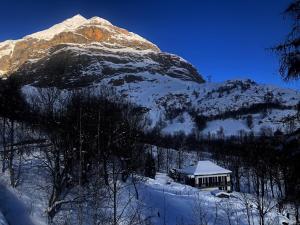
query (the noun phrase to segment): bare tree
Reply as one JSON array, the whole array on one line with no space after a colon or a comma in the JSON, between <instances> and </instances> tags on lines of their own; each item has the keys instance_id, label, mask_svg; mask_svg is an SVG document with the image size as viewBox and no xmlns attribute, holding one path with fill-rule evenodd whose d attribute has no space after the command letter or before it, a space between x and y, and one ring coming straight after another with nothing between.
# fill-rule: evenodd
<instances>
[{"instance_id":1,"label":"bare tree","mask_svg":"<svg viewBox=\"0 0 300 225\"><path fill-rule=\"evenodd\" d=\"M276 207L277 203L274 199L268 197L267 194L267 181L265 175L265 170L261 167L255 171L254 180L253 178L254 185L254 189L255 193L253 201L254 206L256 209L258 213L259 217L259 221L260 225L265 225L266 223L266 216Z\"/></svg>"},{"instance_id":2,"label":"bare tree","mask_svg":"<svg viewBox=\"0 0 300 225\"><path fill-rule=\"evenodd\" d=\"M219 218L219 214L220 206L218 202L215 202L214 207L212 208L207 207L210 206L202 199L201 199L199 194L196 194L193 206L194 223L197 225L206 225L211 224L215 225L218 224Z\"/></svg>"},{"instance_id":3,"label":"bare tree","mask_svg":"<svg viewBox=\"0 0 300 225\"><path fill-rule=\"evenodd\" d=\"M2 128L0 132L1 132L1 137L2 149L1 153L2 159L2 173L4 173L6 169L7 152L6 139L7 139L7 128L6 130L7 123L7 119L6 117L2 117L2 121L1 126Z\"/></svg>"},{"instance_id":4,"label":"bare tree","mask_svg":"<svg viewBox=\"0 0 300 225\"><path fill-rule=\"evenodd\" d=\"M240 203L242 204L247 220L248 225L254 225L253 214L253 196L250 194L244 193L240 193L239 196Z\"/></svg>"},{"instance_id":5,"label":"bare tree","mask_svg":"<svg viewBox=\"0 0 300 225\"><path fill-rule=\"evenodd\" d=\"M14 187L16 186L15 179L14 159L15 153L14 149L15 135L15 123L12 119L10 122L9 135L9 139L10 141L9 146L10 144L8 155L8 167L10 175L10 182L12 187Z\"/></svg>"}]
</instances>

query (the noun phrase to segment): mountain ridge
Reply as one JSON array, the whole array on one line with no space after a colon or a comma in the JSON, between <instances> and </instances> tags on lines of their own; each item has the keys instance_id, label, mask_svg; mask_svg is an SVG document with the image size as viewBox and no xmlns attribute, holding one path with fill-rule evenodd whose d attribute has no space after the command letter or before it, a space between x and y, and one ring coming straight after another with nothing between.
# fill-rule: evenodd
<instances>
[{"instance_id":1,"label":"mountain ridge","mask_svg":"<svg viewBox=\"0 0 300 225\"><path fill-rule=\"evenodd\" d=\"M164 134L173 134L180 131L190 134L199 129L204 135L217 134L223 129L226 135L238 135L239 131L259 133L261 129L268 127L274 132L278 129L286 131L292 127L299 128L300 123L297 119L297 105L300 100L300 93L293 90L279 88L267 85L261 85L248 79L240 80L231 80L219 83L205 82L194 66L179 56L161 51L156 45L139 36L124 29L116 27L106 20L96 17L88 19L76 14L76 16L66 20L45 30L35 33L16 43L9 41L0 43L0 71L5 71L8 64L7 75L18 77L23 83L22 90L28 100L33 95L38 93L37 89L57 88L66 91L89 89L96 90L104 86L112 87L127 100L148 109L147 114L151 121L151 128L159 126ZM206 127L199 127L199 118L205 118ZM9 52L3 45L13 46L13 51ZM288 126L286 120L292 118L294 125ZM251 127L247 121L249 116L253 117ZM6 55L1 57L1 52Z\"/></svg>"}]
</instances>

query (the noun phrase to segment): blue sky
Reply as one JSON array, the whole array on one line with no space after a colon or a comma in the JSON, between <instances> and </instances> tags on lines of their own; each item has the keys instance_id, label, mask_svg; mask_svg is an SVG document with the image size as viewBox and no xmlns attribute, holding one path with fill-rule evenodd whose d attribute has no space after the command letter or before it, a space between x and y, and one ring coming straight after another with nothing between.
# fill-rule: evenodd
<instances>
[{"instance_id":1,"label":"blue sky","mask_svg":"<svg viewBox=\"0 0 300 225\"><path fill-rule=\"evenodd\" d=\"M80 14L88 18L98 16L107 19L116 25L137 33L158 45L161 50L177 54L191 62L205 78L210 75L213 81L222 81L235 78L250 78L258 82L300 89L300 82L284 83L278 73L278 58L268 49L283 40L289 29L290 22L281 14L290 1L286 0L105 0L42 0L10 0L1 2L0 27L0 41L20 38L28 34L44 29L76 14Z\"/></svg>"}]
</instances>

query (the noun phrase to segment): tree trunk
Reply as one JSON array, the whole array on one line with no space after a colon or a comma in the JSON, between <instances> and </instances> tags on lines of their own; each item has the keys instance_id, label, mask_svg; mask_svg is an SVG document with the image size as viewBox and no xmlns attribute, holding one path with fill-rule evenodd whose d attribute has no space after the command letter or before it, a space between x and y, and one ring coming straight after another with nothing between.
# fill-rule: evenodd
<instances>
[{"instance_id":1,"label":"tree trunk","mask_svg":"<svg viewBox=\"0 0 300 225\"><path fill-rule=\"evenodd\" d=\"M239 168L237 165L235 168L235 176L236 180L235 187L237 192L240 192L240 179Z\"/></svg>"},{"instance_id":2,"label":"tree trunk","mask_svg":"<svg viewBox=\"0 0 300 225\"><path fill-rule=\"evenodd\" d=\"M117 177L115 165L115 159L113 159L113 225L117 225Z\"/></svg>"},{"instance_id":3,"label":"tree trunk","mask_svg":"<svg viewBox=\"0 0 300 225\"><path fill-rule=\"evenodd\" d=\"M272 196L274 199L274 186L272 172L271 171L269 172L270 182Z\"/></svg>"},{"instance_id":4,"label":"tree trunk","mask_svg":"<svg viewBox=\"0 0 300 225\"><path fill-rule=\"evenodd\" d=\"M4 173L6 169L6 159L7 155L6 148L6 119L7 118L3 117L3 121L2 134L3 152L2 157L2 173Z\"/></svg>"},{"instance_id":5,"label":"tree trunk","mask_svg":"<svg viewBox=\"0 0 300 225\"><path fill-rule=\"evenodd\" d=\"M296 203L294 204L295 210L295 215L296 223L298 224L300 222L299 219L299 207L298 203Z\"/></svg>"},{"instance_id":6,"label":"tree trunk","mask_svg":"<svg viewBox=\"0 0 300 225\"><path fill-rule=\"evenodd\" d=\"M54 153L53 159L54 161L54 166L52 172L52 188L50 197L48 203L48 208L47 212L48 216L48 220L50 221L50 225L52 222L54 217L59 209L61 205L56 203L60 200L60 198L62 191L62 177L60 173L60 157L59 150L55 149L54 150L53 149Z\"/></svg>"},{"instance_id":7,"label":"tree trunk","mask_svg":"<svg viewBox=\"0 0 300 225\"><path fill-rule=\"evenodd\" d=\"M9 159L9 163L8 167L9 165L10 178L10 182L12 187L15 187L16 183L15 182L15 174L13 162L14 158L14 122L12 119L11 123L11 127L10 140L10 150Z\"/></svg>"},{"instance_id":8,"label":"tree trunk","mask_svg":"<svg viewBox=\"0 0 300 225\"><path fill-rule=\"evenodd\" d=\"M82 109L80 106L79 124L79 198L81 202L82 201L83 195L83 186L82 188L83 180L83 158L82 145L83 141L82 136ZM79 225L82 225L83 223L83 210L82 203L80 202L79 205L79 214L78 212Z\"/></svg>"},{"instance_id":9,"label":"tree trunk","mask_svg":"<svg viewBox=\"0 0 300 225\"><path fill-rule=\"evenodd\" d=\"M117 225L117 192L116 187L117 189L117 184L114 180L113 189L113 201L114 207L113 224L116 225Z\"/></svg>"}]
</instances>

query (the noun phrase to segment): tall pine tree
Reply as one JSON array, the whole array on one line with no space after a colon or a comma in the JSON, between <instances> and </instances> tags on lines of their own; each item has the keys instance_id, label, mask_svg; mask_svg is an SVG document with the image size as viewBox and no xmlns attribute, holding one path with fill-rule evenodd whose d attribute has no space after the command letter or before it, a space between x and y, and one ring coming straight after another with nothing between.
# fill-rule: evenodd
<instances>
[{"instance_id":1,"label":"tall pine tree","mask_svg":"<svg viewBox=\"0 0 300 225\"><path fill-rule=\"evenodd\" d=\"M300 0L294 0L283 13L288 16L292 19L292 28L287 36L285 41L281 44L273 48L280 58L280 73L285 81L296 80L300 79L300 50L299 52L300 40Z\"/></svg>"},{"instance_id":2,"label":"tall pine tree","mask_svg":"<svg viewBox=\"0 0 300 225\"><path fill-rule=\"evenodd\" d=\"M146 177L155 178L156 173L155 162L154 158L153 157L150 153L147 153L146 156L145 166L145 170L144 174Z\"/></svg>"}]
</instances>

